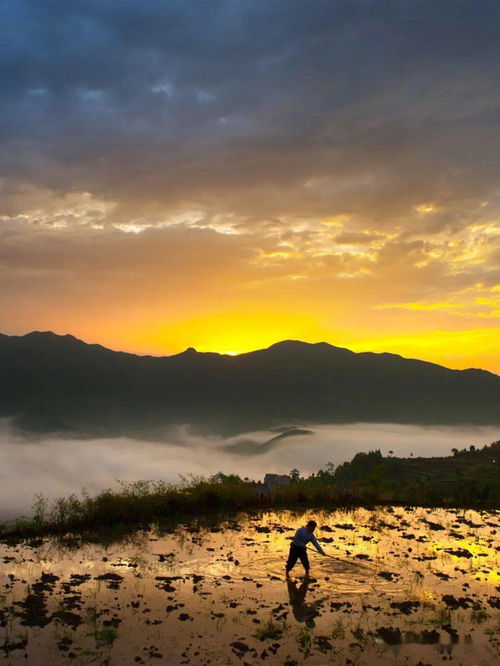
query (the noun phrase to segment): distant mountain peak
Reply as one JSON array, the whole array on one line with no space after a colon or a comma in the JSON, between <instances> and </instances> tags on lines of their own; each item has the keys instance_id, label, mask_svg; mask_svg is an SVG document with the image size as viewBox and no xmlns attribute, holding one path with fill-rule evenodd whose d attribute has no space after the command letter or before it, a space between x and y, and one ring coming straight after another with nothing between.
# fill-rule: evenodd
<instances>
[{"instance_id":1,"label":"distant mountain peak","mask_svg":"<svg viewBox=\"0 0 500 666\"><path fill-rule=\"evenodd\" d=\"M53 342L60 341L77 343L82 344L88 344L83 341L70 334L59 334L52 332L54 331L33 331L21 336L11 336L14 337L21 338L27 340L34 340L44 342Z\"/></svg>"},{"instance_id":2,"label":"distant mountain peak","mask_svg":"<svg viewBox=\"0 0 500 666\"><path fill-rule=\"evenodd\" d=\"M311 346L313 343L304 342L299 340L289 339L279 341L269 346L268 349L275 349L301 347Z\"/></svg>"},{"instance_id":3,"label":"distant mountain peak","mask_svg":"<svg viewBox=\"0 0 500 666\"><path fill-rule=\"evenodd\" d=\"M22 336L15 336L18 337L28 338L45 337L60 337L52 331L44 331L34 330Z\"/></svg>"},{"instance_id":4,"label":"distant mountain peak","mask_svg":"<svg viewBox=\"0 0 500 666\"><path fill-rule=\"evenodd\" d=\"M180 354L161 358L137 356L86 343L70 335L34 331L26 336L0 337L0 416L14 418L16 424L28 431L47 432L57 431L117 435L166 432L167 427L187 425L209 432L241 433L278 427L292 422L302 428L317 423L365 423L464 424L499 425L500 376L475 370L457 371L434 364L385 354L357 353L322 342L318 343L284 340L264 349L232 357L210 352L200 352L191 346Z\"/></svg>"},{"instance_id":5,"label":"distant mountain peak","mask_svg":"<svg viewBox=\"0 0 500 666\"><path fill-rule=\"evenodd\" d=\"M355 352L347 348L336 346L326 342L308 342L292 339L285 339L272 344L268 347L238 354L228 354L217 352L201 352L190 346L182 352L168 356L157 356L164 359L177 357L190 358L234 358L243 357L247 358L256 355L263 358L275 355L283 361L287 359L302 356L306 360L314 358L318 361L323 357L328 360L342 359L346 361L356 358L360 360L370 358L391 361L399 361L417 363L424 366L446 369L455 373L481 374L498 378L499 374L480 368L470 368L453 370L437 363L413 358L408 358L391 352ZM68 351L79 347L139 358L143 357L156 358L154 356L114 350L97 343L89 343L71 334L60 334L49 330L43 331L35 330L23 335L7 335L0 332L0 341L4 344L10 341L20 344L33 344L34 348L38 347L55 350L59 347Z\"/></svg>"},{"instance_id":6,"label":"distant mountain peak","mask_svg":"<svg viewBox=\"0 0 500 666\"><path fill-rule=\"evenodd\" d=\"M166 358L194 358L209 357L220 356L215 352L200 352L194 347L190 346L180 353L165 357Z\"/></svg>"},{"instance_id":7,"label":"distant mountain peak","mask_svg":"<svg viewBox=\"0 0 500 666\"><path fill-rule=\"evenodd\" d=\"M308 350L325 351L338 351L347 352L353 354L350 350L341 347L337 347L326 342L309 343L298 340L287 339L273 344L266 349L266 351L276 350L277 351L304 351Z\"/></svg>"},{"instance_id":8,"label":"distant mountain peak","mask_svg":"<svg viewBox=\"0 0 500 666\"><path fill-rule=\"evenodd\" d=\"M19 336L17 337L30 338L39 338L52 339L56 338L57 339L61 339L74 340L79 342L83 342L83 341L70 334L57 334L50 330L46 331L40 331L36 330L38 331L33 331L28 333L23 336Z\"/></svg>"},{"instance_id":9,"label":"distant mountain peak","mask_svg":"<svg viewBox=\"0 0 500 666\"><path fill-rule=\"evenodd\" d=\"M14 336L7 336L21 344L26 344L34 347L38 349L45 349L55 351L59 349L69 351L80 349L106 351L113 352L99 344L86 342L70 334L60 334L50 331L32 331L24 335ZM114 352L117 353L124 353L122 352Z\"/></svg>"}]
</instances>

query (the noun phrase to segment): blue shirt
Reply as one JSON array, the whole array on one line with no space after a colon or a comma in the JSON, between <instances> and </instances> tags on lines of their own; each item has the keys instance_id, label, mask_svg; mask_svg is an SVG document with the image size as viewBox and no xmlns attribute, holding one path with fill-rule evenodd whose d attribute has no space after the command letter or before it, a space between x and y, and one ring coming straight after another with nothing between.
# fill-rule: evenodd
<instances>
[{"instance_id":1,"label":"blue shirt","mask_svg":"<svg viewBox=\"0 0 500 666\"><path fill-rule=\"evenodd\" d=\"M314 535L304 526L297 530L293 539L293 544L296 546L305 548L308 542L311 542L315 547L319 553L324 554L324 552Z\"/></svg>"}]
</instances>

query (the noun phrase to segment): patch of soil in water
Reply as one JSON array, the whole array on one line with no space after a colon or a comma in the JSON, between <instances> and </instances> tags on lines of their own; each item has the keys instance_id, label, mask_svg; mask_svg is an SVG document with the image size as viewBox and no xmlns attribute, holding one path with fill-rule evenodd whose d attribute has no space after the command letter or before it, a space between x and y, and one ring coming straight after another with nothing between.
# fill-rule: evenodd
<instances>
[{"instance_id":1,"label":"patch of soil in water","mask_svg":"<svg viewBox=\"0 0 500 666\"><path fill-rule=\"evenodd\" d=\"M87 543L77 537L38 540L14 545L0 544L0 652L6 664L197 664L275 664L291 666L301 664L405 664L417 666L447 662L472 666L500 663L500 540L500 512L388 508L373 511L363 510L296 514L285 510L252 515L243 514L209 528L193 523L162 531L162 527L133 533L113 543ZM310 552L311 576L305 579L299 562L287 581L284 568L292 533L314 516L319 525L316 535L331 558Z\"/></svg>"}]
</instances>

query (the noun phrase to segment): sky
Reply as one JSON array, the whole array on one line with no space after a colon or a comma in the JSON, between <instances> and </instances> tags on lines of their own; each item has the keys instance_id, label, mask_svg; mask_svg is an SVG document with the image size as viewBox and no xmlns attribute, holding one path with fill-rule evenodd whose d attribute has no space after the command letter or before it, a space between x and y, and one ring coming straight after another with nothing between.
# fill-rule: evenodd
<instances>
[{"instance_id":1,"label":"sky","mask_svg":"<svg viewBox=\"0 0 500 666\"><path fill-rule=\"evenodd\" d=\"M388 351L457 368L482 367L500 374L500 4L495 0L216 0L3 0L0 10L0 331L9 335L44 329L136 353L173 354L188 348L234 353L265 347L281 339L324 341L358 351Z\"/></svg>"}]
</instances>

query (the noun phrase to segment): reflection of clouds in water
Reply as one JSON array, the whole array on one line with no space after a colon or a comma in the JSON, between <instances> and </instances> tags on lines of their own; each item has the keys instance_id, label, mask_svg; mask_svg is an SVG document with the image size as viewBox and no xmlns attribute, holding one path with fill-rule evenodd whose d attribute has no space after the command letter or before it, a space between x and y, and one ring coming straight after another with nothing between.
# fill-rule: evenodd
<instances>
[{"instance_id":1,"label":"reflection of clouds in water","mask_svg":"<svg viewBox=\"0 0 500 666\"><path fill-rule=\"evenodd\" d=\"M186 428L173 429L163 442L140 441L126 438L77 440L53 436L40 439L26 439L8 427L4 420L0 436L0 517L29 512L34 493L49 494L53 497L78 492L83 486L92 492L115 485L115 480L162 479L175 483L184 474L209 475L222 471L258 479L268 472L285 473L296 467L304 473L315 471L331 461L337 464L350 459L357 452L380 448L383 453L393 450L396 455L448 455L452 447L463 448L471 444L482 446L499 438L498 427L426 427L391 424L362 424L314 426L314 434L296 435L277 442L269 451L255 456L236 455L220 450L221 446L246 440L264 443L277 434L264 431L226 439L195 435Z\"/></svg>"}]
</instances>

